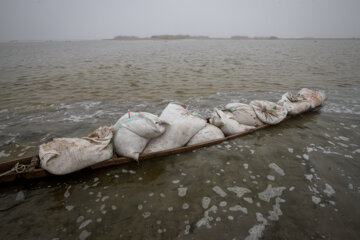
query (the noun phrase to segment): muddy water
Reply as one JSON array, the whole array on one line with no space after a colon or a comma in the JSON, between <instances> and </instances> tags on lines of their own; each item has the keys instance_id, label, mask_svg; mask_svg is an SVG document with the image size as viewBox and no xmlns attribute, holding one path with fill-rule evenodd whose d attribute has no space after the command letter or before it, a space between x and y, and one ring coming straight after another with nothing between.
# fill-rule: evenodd
<instances>
[{"instance_id":1,"label":"muddy water","mask_svg":"<svg viewBox=\"0 0 360 240\"><path fill-rule=\"evenodd\" d=\"M296 91L303 87L325 89L328 99L322 108L247 136L202 149L149 161L93 171L83 171L64 177L53 177L42 180L3 185L0 192L0 235L2 239L192 239L238 239L262 237L266 239L358 239L360 235L360 157L360 120L360 41L284 41L125 41L63 42L35 43L0 43L0 162L37 153L38 144L62 136L70 137L86 135L98 126L112 124L129 109L133 111L146 111L159 114L169 101L178 100L206 116L210 115L213 107L223 106L229 102L248 102L255 99L278 100L286 90Z\"/></svg>"}]
</instances>

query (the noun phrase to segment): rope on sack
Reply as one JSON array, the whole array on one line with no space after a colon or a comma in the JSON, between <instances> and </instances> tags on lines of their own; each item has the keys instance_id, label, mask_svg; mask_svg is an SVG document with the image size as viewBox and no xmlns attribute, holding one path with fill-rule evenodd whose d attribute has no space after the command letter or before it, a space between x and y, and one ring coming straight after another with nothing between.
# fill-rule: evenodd
<instances>
[{"instance_id":1,"label":"rope on sack","mask_svg":"<svg viewBox=\"0 0 360 240\"><path fill-rule=\"evenodd\" d=\"M5 172L0 174L0 177L4 176L10 173L15 172L18 174L25 172L28 166L23 164L20 164L19 162L15 164L14 167L9 170Z\"/></svg>"}]
</instances>

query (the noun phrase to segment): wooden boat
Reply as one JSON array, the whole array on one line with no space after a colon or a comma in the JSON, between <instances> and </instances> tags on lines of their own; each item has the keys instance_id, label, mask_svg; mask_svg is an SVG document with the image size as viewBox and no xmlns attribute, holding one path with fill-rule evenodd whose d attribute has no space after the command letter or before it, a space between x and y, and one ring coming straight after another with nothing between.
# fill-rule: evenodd
<instances>
[{"instance_id":1,"label":"wooden boat","mask_svg":"<svg viewBox=\"0 0 360 240\"><path fill-rule=\"evenodd\" d=\"M31 157L27 157L5 162L0 163L0 183L11 182L15 181L19 179L36 179L43 178L52 174L41 168L40 164L40 160L38 156L33 156ZM242 132L228 136L223 138L205 142L193 145L170 149L162 151L145 154L141 154L139 157L139 161L141 161L149 159L153 159L159 157L166 156L183 152L220 143L229 140L245 135L249 134L258 130L272 126L276 126L275 125L265 124L264 125ZM133 159L125 157L119 157L115 154L111 159L101 162L95 164L87 168L94 169L104 168L110 166L126 164L135 161ZM283 121L276 125L278 125L294 116L287 116ZM302 113L306 113L317 110L318 108Z\"/></svg>"},{"instance_id":2,"label":"wooden boat","mask_svg":"<svg viewBox=\"0 0 360 240\"><path fill-rule=\"evenodd\" d=\"M6 162L0 163L0 183L16 181L15 180L19 179L36 179L45 177L51 174L44 169L42 169L40 165L40 161L38 156L33 156L14 160ZM256 128L239 133L219 139L205 142L189 146L185 146L177 148L156 152L145 154L140 155L139 161L170 155L199 148L216 144L241 136L246 135L255 131L268 127L273 125L266 124ZM125 157L117 157L116 154L111 159L95 164L88 168L95 169L102 168L117 165L126 164L135 160ZM290 118L289 115L284 121Z\"/></svg>"}]
</instances>

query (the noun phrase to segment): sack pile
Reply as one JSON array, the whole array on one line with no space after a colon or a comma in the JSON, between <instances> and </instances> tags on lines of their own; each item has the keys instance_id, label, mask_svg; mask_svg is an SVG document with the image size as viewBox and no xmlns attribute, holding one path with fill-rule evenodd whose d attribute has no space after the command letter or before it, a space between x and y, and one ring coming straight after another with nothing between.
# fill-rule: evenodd
<instances>
[{"instance_id":1,"label":"sack pile","mask_svg":"<svg viewBox=\"0 0 360 240\"><path fill-rule=\"evenodd\" d=\"M97 129L87 137L79 138L56 138L52 141L48 143L40 145L39 150L39 155L41 167L51 173L57 175L61 175L70 173L84 168L111 158L113 154L113 147L111 143L113 135L111 127L104 126Z\"/></svg>"},{"instance_id":2,"label":"sack pile","mask_svg":"<svg viewBox=\"0 0 360 240\"><path fill-rule=\"evenodd\" d=\"M167 122L163 121L158 117L152 114L144 112L137 113L133 112L129 112L121 117L118 121L113 127L114 135L114 144L117 155L122 156L128 157L138 161L139 156L143 151L146 146L150 140L157 137L161 135L165 132L165 127L167 124Z\"/></svg>"},{"instance_id":3,"label":"sack pile","mask_svg":"<svg viewBox=\"0 0 360 240\"><path fill-rule=\"evenodd\" d=\"M246 131L255 128L254 126L250 126L242 124L235 120L234 116L229 112L225 114L224 112L216 108L212 114L212 116L209 121L209 122L214 125L221 129L225 135L225 136L229 136L238 133Z\"/></svg>"},{"instance_id":4,"label":"sack pile","mask_svg":"<svg viewBox=\"0 0 360 240\"><path fill-rule=\"evenodd\" d=\"M241 124L252 126L260 126L264 124L257 116L252 106L242 103L230 103L225 106L225 109L231 112L233 116L234 119Z\"/></svg>"},{"instance_id":5,"label":"sack pile","mask_svg":"<svg viewBox=\"0 0 360 240\"><path fill-rule=\"evenodd\" d=\"M180 103L170 102L160 115L160 119L169 123L166 127L166 130L164 134L158 137L151 140L148 145L145 149L144 153L148 153L161 151L173 148L183 147L193 136L206 126L206 122L205 120L193 115L187 110L187 106Z\"/></svg>"},{"instance_id":6,"label":"sack pile","mask_svg":"<svg viewBox=\"0 0 360 240\"><path fill-rule=\"evenodd\" d=\"M288 112L289 115L296 115L307 111L311 108L311 104L310 101L309 101L302 96L298 95L294 96L290 93L288 92L284 94L278 102L277 104L286 108Z\"/></svg>"},{"instance_id":7,"label":"sack pile","mask_svg":"<svg viewBox=\"0 0 360 240\"><path fill-rule=\"evenodd\" d=\"M322 91L316 91L305 88L304 88L299 91L298 96L300 96L307 100L311 103L311 108L314 108L320 106L326 99L327 98L325 93Z\"/></svg>"},{"instance_id":8,"label":"sack pile","mask_svg":"<svg viewBox=\"0 0 360 240\"><path fill-rule=\"evenodd\" d=\"M215 108L211 117L207 119L197 113L190 113L184 104L176 102L169 103L159 117L147 112L129 112L125 114L111 127L104 126L97 129L87 137L77 138L56 138L50 142L39 146L39 154L41 167L53 174L60 175L73 172L111 158L113 154L113 144L117 156L124 156L138 161L140 155L182 147L186 145L190 146L222 138L247 131L266 124L277 124L284 120L287 115L297 115L321 105L327 99L324 92L302 88L295 97L289 92L284 94L277 103L264 100L253 100L250 104L238 103L228 103L223 110Z\"/></svg>"},{"instance_id":9,"label":"sack pile","mask_svg":"<svg viewBox=\"0 0 360 240\"><path fill-rule=\"evenodd\" d=\"M188 146L206 142L222 138L226 137L225 136L221 130L217 127L211 124L207 123L206 123L205 127L204 127L197 133L192 137L186 145ZM205 118L201 115L195 112L194 112L191 114L207 122L207 119Z\"/></svg>"},{"instance_id":10,"label":"sack pile","mask_svg":"<svg viewBox=\"0 0 360 240\"><path fill-rule=\"evenodd\" d=\"M250 104L253 108L256 114L261 121L265 123L270 124L272 125L277 124L283 120L284 120L287 115L287 110L285 107L277 105L278 104L269 101L263 100L255 100L250 102Z\"/></svg>"}]
</instances>

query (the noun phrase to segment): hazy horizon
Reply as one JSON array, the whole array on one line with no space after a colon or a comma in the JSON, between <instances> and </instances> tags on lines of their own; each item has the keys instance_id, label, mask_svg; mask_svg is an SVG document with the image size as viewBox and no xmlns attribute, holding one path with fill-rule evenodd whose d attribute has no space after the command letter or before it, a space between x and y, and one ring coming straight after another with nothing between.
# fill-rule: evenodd
<instances>
[{"instance_id":1,"label":"hazy horizon","mask_svg":"<svg viewBox=\"0 0 360 240\"><path fill-rule=\"evenodd\" d=\"M107 0L103 1L87 0L62 1L58 0L0 0L0 41L40 41L89 40L109 39L119 35L145 37L164 34L202 35L212 37L222 37L226 38L237 35L250 36L276 36L280 38L301 38L305 37L324 38L360 38L360 15L358 11L360 7L360 1L354 0L305 0L301 1L291 0L241 0L209 1L201 0L197 1L157 0L150 1L144 0L125 1Z\"/></svg>"}]
</instances>

